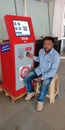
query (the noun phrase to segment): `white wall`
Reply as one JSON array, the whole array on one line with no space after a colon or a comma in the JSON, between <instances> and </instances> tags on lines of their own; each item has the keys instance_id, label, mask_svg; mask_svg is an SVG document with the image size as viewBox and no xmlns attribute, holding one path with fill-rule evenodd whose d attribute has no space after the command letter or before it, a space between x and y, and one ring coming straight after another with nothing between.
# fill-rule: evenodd
<instances>
[{"instance_id":1,"label":"white wall","mask_svg":"<svg viewBox=\"0 0 65 130\"><path fill-rule=\"evenodd\" d=\"M38 2L34 0L26 0L27 4L27 15L31 17L33 22L34 30L36 38L38 36L46 35L50 34L49 29L49 22L48 11L48 7L46 3L43 4L42 2ZM14 2L14 0L0 0L0 39L8 39L7 31L4 23L4 15L7 14L11 14L15 15L16 13ZM17 15L22 15L20 16L24 15L24 14L23 10L24 12L23 0L16 0ZM50 17L50 21L51 31L52 33L52 23L53 19L52 21L53 15L53 6L54 5L50 4L50 15L51 13Z\"/></svg>"},{"instance_id":2,"label":"white wall","mask_svg":"<svg viewBox=\"0 0 65 130\"><path fill-rule=\"evenodd\" d=\"M53 26L53 33L51 33L55 36L58 36L58 39L61 39L62 37L62 28L63 18L64 6L65 0L56 0L55 5L54 13Z\"/></svg>"},{"instance_id":3,"label":"white wall","mask_svg":"<svg viewBox=\"0 0 65 130\"><path fill-rule=\"evenodd\" d=\"M49 29L48 16L47 4L46 3L38 2L33 0L32 2L32 0L28 0L27 3L27 15L30 16L31 16L33 23L35 33L36 37L39 36L41 36L45 34L49 34Z\"/></svg>"},{"instance_id":4,"label":"white wall","mask_svg":"<svg viewBox=\"0 0 65 130\"><path fill-rule=\"evenodd\" d=\"M14 1L15 0L0 0L0 39L8 39L7 31L6 30L4 22L4 15L7 14L14 14L15 15Z\"/></svg>"},{"instance_id":5,"label":"white wall","mask_svg":"<svg viewBox=\"0 0 65 130\"><path fill-rule=\"evenodd\" d=\"M16 3L17 15L21 15L20 16L24 15L23 11L24 11L23 5L24 6L23 0L15 0Z\"/></svg>"},{"instance_id":6,"label":"white wall","mask_svg":"<svg viewBox=\"0 0 65 130\"><path fill-rule=\"evenodd\" d=\"M54 12L55 1L51 2L50 1L49 8L49 25L50 23L49 28L50 34L52 35L53 22Z\"/></svg>"}]
</instances>

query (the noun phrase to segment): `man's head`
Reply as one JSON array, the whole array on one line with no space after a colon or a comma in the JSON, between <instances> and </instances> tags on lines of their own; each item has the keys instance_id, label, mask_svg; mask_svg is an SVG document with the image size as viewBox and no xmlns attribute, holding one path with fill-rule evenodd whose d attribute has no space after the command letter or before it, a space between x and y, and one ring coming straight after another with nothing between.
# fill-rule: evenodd
<instances>
[{"instance_id":1,"label":"man's head","mask_svg":"<svg viewBox=\"0 0 65 130\"><path fill-rule=\"evenodd\" d=\"M52 37L48 36L49 37L45 37L43 40L43 47L46 53L47 53L53 48L54 44L54 39Z\"/></svg>"}]
</instances>

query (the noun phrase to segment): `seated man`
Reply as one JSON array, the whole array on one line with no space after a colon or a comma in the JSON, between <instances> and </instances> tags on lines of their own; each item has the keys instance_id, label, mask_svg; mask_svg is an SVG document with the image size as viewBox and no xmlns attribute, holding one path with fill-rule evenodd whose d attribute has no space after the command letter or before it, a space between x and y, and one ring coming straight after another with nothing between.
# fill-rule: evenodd
<instances>
[{"instance_id":1,"label":"seated man","mask_svg":"<svg viewBox=\"0 0 65 130\"><path fill-rule=\"evenodd\" d=\"M26 94L25 100L29 101L27 100L30 100L34 95L35 97L35 93L34 90L32 86L32 80L36 78L38 82L39 81L40 82L41 80L40 92L37 99L37 111L41 111L43 109L43 105L45 100L46 94L47 94L49 85L52 79L55 75L59 66L60 61L60 57L58 53L53 47L54 43L54 39L51 37L45 37L43 40L43 47L39 52L39 56L37 57L31 54L26 55L30 58L33 58L34 61L39 62L39 66L29 73L27 77L26 76L24 80L27 91L27 96Z\"/></svg>"}]
</instances>

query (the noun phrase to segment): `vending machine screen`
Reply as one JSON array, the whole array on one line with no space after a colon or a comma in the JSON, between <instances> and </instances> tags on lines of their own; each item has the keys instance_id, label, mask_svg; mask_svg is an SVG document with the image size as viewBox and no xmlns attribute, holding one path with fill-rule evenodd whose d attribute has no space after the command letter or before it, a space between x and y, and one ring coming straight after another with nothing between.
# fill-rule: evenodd
<instances>
[{"instance_id":1,"label":"vending machine screen","mask_svg":"<svg viewBox=\"0 0 65 130\"><path fill-rule=\"evenodd\" d=\"M17 37L22 36L30 36L31 35L29 26L28 21L15 20L13 20L13 23L16 36L19 36Z\"/></svg>"}]
</instances>

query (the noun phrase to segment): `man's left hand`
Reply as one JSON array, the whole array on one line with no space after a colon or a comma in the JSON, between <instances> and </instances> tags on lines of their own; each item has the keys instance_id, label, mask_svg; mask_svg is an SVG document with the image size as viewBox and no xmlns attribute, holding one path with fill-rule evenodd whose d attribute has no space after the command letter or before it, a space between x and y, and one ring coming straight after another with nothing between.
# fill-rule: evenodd
<instances>
[{"instance_id":1,"label":"man's left hand","mask_svg":"<svg viewBox=\"0 0 65 130\"><path fill-rule=\"evenodd\" d=\"M36 78L37 83L38 82L41 82L42 81L41 77L40 77Z\"/></svg>"}]
</instances>

